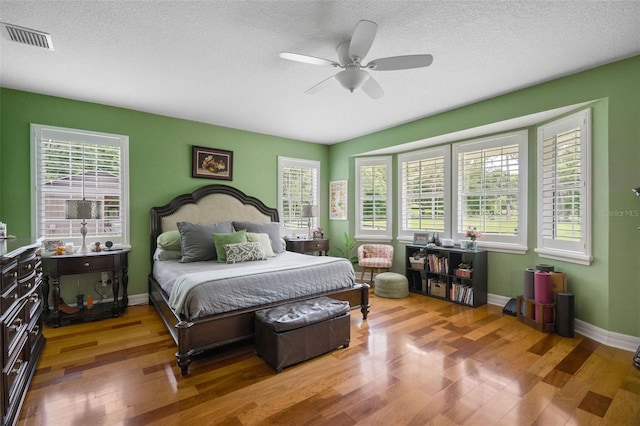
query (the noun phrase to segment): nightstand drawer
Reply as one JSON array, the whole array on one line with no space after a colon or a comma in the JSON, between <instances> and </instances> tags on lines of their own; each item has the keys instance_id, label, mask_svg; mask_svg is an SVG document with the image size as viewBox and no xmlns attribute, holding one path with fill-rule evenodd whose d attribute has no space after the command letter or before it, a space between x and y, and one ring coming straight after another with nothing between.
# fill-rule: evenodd
<instances>
[{"instance_id":1,"label":"nightstand drawer","mask_svg":"<svg viewBox=\"0 0 640 426\"><path fill-rule=\"evenodd\" d=\"M87 257L89 256L81 258L59 258L57 264L58 274L62 275L81 274L89 272L94 272L102 270L106 270L108 271L113 269L113 256L95 256Z\"/></svg>"}]
</instances>

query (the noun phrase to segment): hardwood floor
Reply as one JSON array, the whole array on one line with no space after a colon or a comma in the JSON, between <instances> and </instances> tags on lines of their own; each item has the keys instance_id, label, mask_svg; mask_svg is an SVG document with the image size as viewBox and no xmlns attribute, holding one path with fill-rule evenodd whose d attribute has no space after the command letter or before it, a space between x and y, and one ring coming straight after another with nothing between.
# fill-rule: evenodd
<instances>
[{"instance_id":1,"label":"hardwood floor","mask_svg":"<svg viewBox=\"0 0 640 426\"><path fill-rule=\"evenodd\" d=\"M47 344L21 413L20 425L142 424L309 425L430 425L640 425L640 371L633 366L631 352L610 348L578 335L574 339L541 333L518 322L516 318L502 315L500 307L489 305L473 309L417 295L401 300L379 298L371 294L372 311L366 323L356 311L351 316L351 346L288 368L278 374L253 352L252 345L244 344L195 360L188 376L182 378L175 364L175 345L151 306L133 306L120 318L54 329L44 328Z\"/></svg>"}]
</instances>

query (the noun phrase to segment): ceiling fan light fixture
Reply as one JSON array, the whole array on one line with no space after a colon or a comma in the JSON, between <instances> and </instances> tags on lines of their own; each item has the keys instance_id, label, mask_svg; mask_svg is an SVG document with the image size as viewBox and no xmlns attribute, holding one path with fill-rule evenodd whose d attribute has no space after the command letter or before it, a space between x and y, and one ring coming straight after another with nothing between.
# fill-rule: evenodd
<instances>
[{"instance_id":1,"label":"ceiling fan light fixture","mask_svg":"<svg viewBox=\"0 0 640 426\"><path fill-rule=\"evenodd\" d=\"M360 88L365 81L369 76L367 72L360 69L354 67L346 69L338 73L335 77L344 88L352 92L356 89Z\"/></svg>"}]
</instances>

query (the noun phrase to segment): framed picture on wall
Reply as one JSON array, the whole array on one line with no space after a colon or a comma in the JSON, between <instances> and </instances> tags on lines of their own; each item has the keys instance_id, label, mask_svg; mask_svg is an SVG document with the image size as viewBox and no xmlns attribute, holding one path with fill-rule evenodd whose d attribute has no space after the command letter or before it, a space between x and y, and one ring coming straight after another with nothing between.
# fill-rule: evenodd
<instances>
[{"instance_id":1,"label":"framed picture on wall","mask_svg":"<svg viewBox=\"0 0 640 426\"><path fill-rule=\"evenodd\" d=\"M330 200L329 204L330 212L329 218L332 220L347 220L348 207L347 202L347 180L330 181Z\"/></svg>"},{"instance_id":2,"label":"framed picture on wall","mask_svg":"<svg viewBox=\"0 0 640 426\"><path fill-rule=\"evenodd\" d=\"M233 162L233 152L231 151L196 146L192 146L192 177L226 180L232 180Z\"/></svg>"}]
</instances>

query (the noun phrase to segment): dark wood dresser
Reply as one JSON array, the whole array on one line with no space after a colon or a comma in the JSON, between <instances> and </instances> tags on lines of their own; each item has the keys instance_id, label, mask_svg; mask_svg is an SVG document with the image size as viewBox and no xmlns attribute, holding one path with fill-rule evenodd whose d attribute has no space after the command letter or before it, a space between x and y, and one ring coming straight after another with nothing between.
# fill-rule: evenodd
<instances>
[{"instance_id":1,"label":"dark wood dresser","mask_svg":"<svg viewBox=\"0 0 640 426\"><path fill-rule=\"evenodd\" d=\"M46 342L42 332L42 312L43 308L41 286L42 270L40 252L41 240L33 238L0 239L0 303L1 311L0 320L2 348L2 382L0 386L0 410L3 425L16 424L26 394Z\"/></svg>"}]
</instances>

